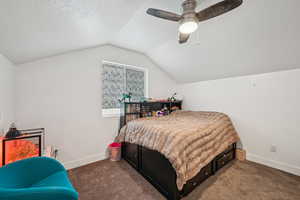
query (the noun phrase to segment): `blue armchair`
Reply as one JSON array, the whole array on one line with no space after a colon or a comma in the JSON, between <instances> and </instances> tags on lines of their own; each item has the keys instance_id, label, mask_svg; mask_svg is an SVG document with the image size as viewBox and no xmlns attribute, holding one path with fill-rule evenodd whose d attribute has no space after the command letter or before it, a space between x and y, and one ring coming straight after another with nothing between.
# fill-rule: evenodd
<instances>
[{"instance_id":1,"label":"blue armchair","mask_svg":"<svg viewBox=\"0 0 300 200\"><path fill-rule=\"evenodd\" d=\"M78 194L73 187L68 178L67 172L63 166L57 161L53 159L45 157L34 157L9 164L0 168L0 200L78 200Z\"/></svg>"}]
</instances>

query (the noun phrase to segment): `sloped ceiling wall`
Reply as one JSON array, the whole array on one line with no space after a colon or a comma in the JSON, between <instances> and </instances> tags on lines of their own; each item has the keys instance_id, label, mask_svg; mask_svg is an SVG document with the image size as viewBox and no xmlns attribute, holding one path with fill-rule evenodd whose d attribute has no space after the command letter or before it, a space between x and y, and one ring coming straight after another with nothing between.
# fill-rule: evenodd
<instances>
[{"instance_id":1,"label":"sloped ceiling wall","mask_svg":"<svg viewBox=\"0 0 300 200\"><path fill-rule=\"evenodd\" d=\"M187 44L179 45L177 41L178 24L158 19L145 14L147 8L152 7L164 9L180 13L182 0L88 0L28 0L24 1L14 0L0 0L0 52L17 64L28 62L41 58L79 49L87 48L108 43L142 52L150 57L179 82L191 82L275 71L292 69L300 67L300 26L298 20L300 16L298 9L300 5L300 0L244 0L244 4L239 8L225 15L200 24L198 31L194 33L191 39ZM202 9L219 1L217 0L199 0L198 10Z\"/></svg>"}]
</instances>

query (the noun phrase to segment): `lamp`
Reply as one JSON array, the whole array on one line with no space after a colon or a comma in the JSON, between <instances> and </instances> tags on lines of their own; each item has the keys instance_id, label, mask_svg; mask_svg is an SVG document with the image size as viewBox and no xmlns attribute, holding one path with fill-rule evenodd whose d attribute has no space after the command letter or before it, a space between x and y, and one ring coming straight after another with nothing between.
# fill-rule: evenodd
<instances>
[{"instance_id":1,"label":"lamp","mask_svg":"<svg viewBox=\"0 0 300 200\"><path fill-rule=\"evenodd\" d=\"M179 27L179 32L185 34L190 34L197 30L198 26L198 22L197 19L193 18L186 18L182 20Z\"/></svg>"}]
</instances>

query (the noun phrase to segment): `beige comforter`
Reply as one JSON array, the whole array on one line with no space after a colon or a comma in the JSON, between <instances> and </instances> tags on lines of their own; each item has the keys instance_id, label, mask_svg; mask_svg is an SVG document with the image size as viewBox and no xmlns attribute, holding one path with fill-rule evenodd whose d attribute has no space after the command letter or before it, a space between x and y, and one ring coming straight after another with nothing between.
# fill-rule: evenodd
<instances>
[{"instance_id":1,"label":"beige comforter","mask_svg":"<svg viewBox=\"0 0 300 200\"><path fill-rule=\"evenodd\" d=\"M181 190L186 182L193 177L216 156L223 151L230 145L239 140L238 136L229 117L223 113L211 112L177 111L168 116L160 117L141 118L130 122L122 128L117 139L120 142L127 142L137 144L162 153L170 162L174 168L177 174L177 185L179 190Z\"/></svg>"}]
</instances>

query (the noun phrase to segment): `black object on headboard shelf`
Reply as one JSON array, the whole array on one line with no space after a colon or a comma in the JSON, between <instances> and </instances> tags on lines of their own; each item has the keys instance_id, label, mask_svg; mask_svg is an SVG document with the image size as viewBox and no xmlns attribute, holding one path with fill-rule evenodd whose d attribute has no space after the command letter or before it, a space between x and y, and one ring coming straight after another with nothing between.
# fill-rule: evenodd
<instances>
[{"instance_id":1,"label":"black object on headboard shelf","mask_svg":"<svg viewBox=\"0 0 300 200\"><path fill-rule=\"evenodd\" d=\"M182 101L160 101L156 102L126 102L122 103L120 121L120 129L130 121L136 119L144 117L149 117L153 116L154 112L161 111L159 110L165 109L167 114L171 113L174 110L171 108L177 107L178 111L182 109Z\"/></svg>"}]
</instances>

